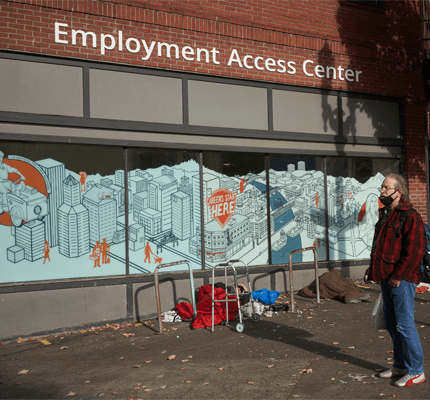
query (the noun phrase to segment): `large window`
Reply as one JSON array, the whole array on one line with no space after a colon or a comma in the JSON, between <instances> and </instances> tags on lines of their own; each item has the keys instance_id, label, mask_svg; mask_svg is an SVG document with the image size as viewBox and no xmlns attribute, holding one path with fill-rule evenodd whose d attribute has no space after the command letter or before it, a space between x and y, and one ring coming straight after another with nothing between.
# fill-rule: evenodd
<instances>
[{"instance_id":1,"label":"large window","mask_svg":"<svg viewBox=\"0 0 430 400\"><path fill-rule=\"evenodd\" d=\"M198 154L192 152L137 149L128 149L128 159L129 217L129 265L131 274L144 273L152 273L158 265L178 261L187 260L193 269L201 269L200 239L201 235L200 220L200 184ZM184 264L179 264L168 270L182 270L188 267Z\"/></svg>"},{"instance_id":2,"label":"large window","mask_svg":"<svg viewBox=\"0 0 430 400\"><path fill-rule=\"evenodd\" d=\"M378 202L379 193L378 189L381 185L385 176L391 173L399 173L399 161L387 159L339 158L327 158L328 200L328 221L330 252L330 260L355 259L362 259L369 258L371 249L375 225L378 219L379 200Z\"/></svg>"},{"instance_id":3,"label":"large window","mask_svg":"<svg viewBox=\"0 0 430 400\"><path fill-rule=\"evenodd\" d=\"M2 142L1 150L4 155L0 166L1 170L0 193L2 200L0 220L0 243L2 255L0 277L2 283L121 275L125 275L125 251L122 228L119 222L125 213L124 194L124 165L123 150L118 148L49 144L34 144L7 142Z\"/></svg>"},{"instance_id":4,"label":"large window","mask_svg":"<svg viewBox=\"0 0 430 400\"><path fill-rule=\"evenodd\" d=\"M229 259L241 259L249 265L261 265L269 263L269 252L268 243L269 227L267 215L267 192L265 164L265 156L255 154L218 153L204 153L203 185L204 247L206 268L210 268Z\"/></svg>"},{"instance_id":5,"label":"large window","mask_svg":"<svg viewBox=\"0 0 430 400\"><path fill-rule=\"evenodd\" d=\"M324 184L324 175L322 171L322 157L275 157L271 156L269 173L270 179L270 202L273 225L271 244L272 264L288 263L290 252L298 249L312 247L316 248L318 260L322 261L327 259L326 254L325 207ZM313 251L295 253L292 258L292 262L299 262L310 261L314 259Z\"/></svg>"}]
</instances>

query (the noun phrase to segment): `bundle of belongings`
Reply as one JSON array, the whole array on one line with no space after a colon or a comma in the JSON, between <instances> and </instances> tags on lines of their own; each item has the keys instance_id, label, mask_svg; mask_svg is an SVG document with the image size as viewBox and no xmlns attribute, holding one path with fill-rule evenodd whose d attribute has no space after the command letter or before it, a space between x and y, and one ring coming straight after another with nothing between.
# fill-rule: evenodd
<instances>
[{"instance_id":1,"label":"bundle of belongings","mask_svg":"<svg viewBox=\"0 0 430 400\"><path fill-rule=\"evenodd\" d=\"M361 301L368 302L372 301L370 295L366 293L357 286L351 278L344 278L340 272L336 270L333 270L320 275L319 280L320 298L325 299L335 299L347 303L356 303ZM316 284L315 279L310 285L301 289L297 294L304 297L316 298Z\"/></svg>"},{"instance_id":2,"label":"bundle of belongings","mask_svg":"<svg viewBox=\"0 0 430 400\"><path fill-rule=\"evenodd\" d=\"M212 285L203 285L198 290L196 306L197 310L197 317L191 322L191 328L195 329L199 329L212 326ZM214 290L214 325L217 325L226 320L226 303L218 300L225 300L226 296L225 286L221 283L216 283ZM175 310L183 320L192 320L193 316L193 312L192 305L187 302L181 302L175 306ZM233 321L238 314L238 308L237 301L232 301L228 303L228 320ZM228 299L236 300L236 294L227 294ZM235 292L232 288L229 288L228 293Z\"/></svg>"}]
</instances>

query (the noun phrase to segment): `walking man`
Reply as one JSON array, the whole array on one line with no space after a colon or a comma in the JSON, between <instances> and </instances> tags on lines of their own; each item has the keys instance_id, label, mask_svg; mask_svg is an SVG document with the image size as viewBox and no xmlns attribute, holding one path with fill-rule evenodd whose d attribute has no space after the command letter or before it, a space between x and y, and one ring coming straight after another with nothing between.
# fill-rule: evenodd
<instances>
[{"instance_id":1,"label":"walking man","mask_svg":"<svg viewBox=\"0 0 430 400\"><path fill-rule=\"evenodd\" d=\"M44 259L43 264L45 264L47 258L50 263L49 251L50 253L50 248L47 240L45 240L44 245Z\"/></svg>"},{"instance_id":2,"label":"walking man","mask_svg":"<svg viewBox=\"0 0 430 400\"><path fill-rule=\"evenodd\" d=\"M102 262L103 264L110 263L109 255L110 251L110 245L111 244L107 243L106 238L103 238L101 245L100 243L100 247Z\"/></svg>"},{"instance_id":3,"label":"walking man","mask_svg":"<svg viewBox=\"0 0 430 400\"><path fill-rule=\"evenodd\" d=\"M423 368L423 352L419 336L415 326L414 317L414 298L416 286L420 281L421 274L420 267L425 251L425 244L423 222L417 211L412 208L405 180L401 175L391 174L386 177L380 189L380 200L384 207L379 210L379 219L376 225L372 249L369 276L369 280L380 282L384 306L384 316L387 329L392 339L394 354L394 363L392 368L379 374L381 378L402 377L394 383L399 387L410 386L422 383L426 380ZM402 227L400 223L402 213L409 209Z\"/></svg>"},{"instance_id":4,"label":"walking man","mask_svg":"<svg viewBox=\"0 0 430 400\"><path fill-rule=\"evenodd\" d=\"M152 253L155 257L155 255L152 251L150 247L149 243L148 241L144 249L145 257L144 262L146 263L148 259L148 263L151 263L150 258L151 260L150 256Z\"/></svg>"}]
</instances>

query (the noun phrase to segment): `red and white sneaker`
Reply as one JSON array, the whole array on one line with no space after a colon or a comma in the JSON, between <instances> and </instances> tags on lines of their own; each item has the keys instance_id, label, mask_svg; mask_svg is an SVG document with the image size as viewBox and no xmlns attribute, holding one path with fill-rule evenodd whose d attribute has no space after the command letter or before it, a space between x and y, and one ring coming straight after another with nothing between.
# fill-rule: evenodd
<instances>
[{"instance_id":1,"label":"red and white sneaker","mask_svg":"<svg viewBox=\"0 0 430 400\"><path fill-rule=\"evenodd\" d=\"M411 374L407 374L402 378L394 383L396 386L401 387L405 387L412 386L418 384L424 383L426 380L425 375L426 374L423 373L416 375Z\"/></svg>"},{"instance_id":2,"label":"red and white sneaker","mask_svg":"<svg viewBox=\"0 0 430 400\"><path fill-rule=\"evenodd\" d=\"M404 369L399 369L392 367L391 368L379 374L379 377L384 378L391 378L395 377L402 376L406 375L406 370Z\"/></svg>"}]
</instances>

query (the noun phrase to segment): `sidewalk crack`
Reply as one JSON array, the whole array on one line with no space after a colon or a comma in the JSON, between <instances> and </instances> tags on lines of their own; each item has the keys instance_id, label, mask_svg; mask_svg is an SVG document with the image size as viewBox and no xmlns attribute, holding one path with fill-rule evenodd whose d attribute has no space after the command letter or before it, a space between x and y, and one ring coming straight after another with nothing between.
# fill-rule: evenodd
<instances>
[{"instance_id":1,"label":"sidewalk crack","mask_svg":"<svg viewBox=\"0 0 430 400\"><path fill-rule=\"evenodd\" d=\"M297 386L300 381L302 377L306 372L307 371L314 360L311 360L301 372L299 377L297 381L291 390L287 397L287 399L291 397L293 392ZM294 395L293 396L294 398Z\"/></svg>"}]
</instances>

